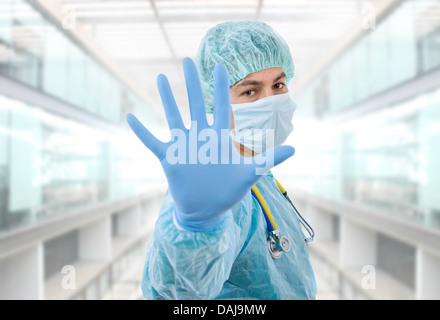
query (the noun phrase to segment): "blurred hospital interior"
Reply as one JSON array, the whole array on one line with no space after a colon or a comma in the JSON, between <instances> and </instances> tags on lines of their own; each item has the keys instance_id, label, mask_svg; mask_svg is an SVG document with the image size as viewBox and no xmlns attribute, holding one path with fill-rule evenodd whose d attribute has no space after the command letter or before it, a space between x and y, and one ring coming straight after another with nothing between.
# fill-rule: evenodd
<instances>
[{"instance_id":1,"label":"blurred hospital interior","mask_svg":"<svg viewBox=\"0 0 440 320\"><path fill-rule=\"evenodd\" d=\"M140 287L147 244L151 237L167 183L159 161L131 132L125 120L126 113L133 113L159 138L166 142L170 135L156 81L160 73L167 75L185 124L189 125L190 119L182 62L186 56L194 59L200 42L208 29L221 22L233 20L260 20L272 26L288 42L295 65L295 76L289 84L289 90L298 106L293 119L294 130L286 144L296 147L296 155L271 171L285 187L296 207L314 229L316 236L308 247L318 286L317 299L346 300L365 299L380 300L440 299L440 0L123 0L0 0L0 299L144 299Z\"/></svg>"}]
</instances>

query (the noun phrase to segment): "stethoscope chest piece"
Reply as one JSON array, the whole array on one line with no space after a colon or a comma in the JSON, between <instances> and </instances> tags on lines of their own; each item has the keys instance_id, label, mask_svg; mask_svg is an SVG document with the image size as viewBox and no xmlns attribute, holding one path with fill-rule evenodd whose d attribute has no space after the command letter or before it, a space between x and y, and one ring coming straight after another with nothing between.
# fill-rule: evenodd
<instances>
[{"instance_id":1,"label":"stethoscope chest piece","mask_svg":"<svg viewBox=\"0 0 440 320\"><path fill-rule=\"evenodd\" d=\"M288 252L290 249L290 243L288 238L284 236L282 237L281 237L280 241L280 245L282 249L284 252Z\"/></svg>"},{"instance_id":2,"label":"stethoscope chest piece","mask_svg":"<svg viewBox=\"0 0 440 320\"><path fill-rule=\"evenodd\" d=\"M288 238L284 236L280 238L279 239L278 234L272 233L271 233L267 240L268 246L269 251L272 257L272 258L276 259L280 258L283 252L288 252L290 249L290 243Z\"/></svg>"},{"instance_id":3,"label":"stethoscope chest piece","mask_svg":"<svg viewBox=\"0 0 440 320\"><path fill-rule=\"evenodd\" d=\"M291 247L290 242L288 238L284 236L280 237L277 227L268 207L262 196L255 185L251 189L252 194L257 200L263 212L266 222L269 233L267 240L268 248L271 255L274 259L279 259L283 252L288 252ZM303 218L299 213L287 195L287 193L283 187L279 183L275 178L275 180L279 189L282 194L290 204L294 210L300 220L301 225L307 230L310 236L304 239L306 243L313 240L314 235L314 231L310 226Z\"/></svg>"}]
</instances>

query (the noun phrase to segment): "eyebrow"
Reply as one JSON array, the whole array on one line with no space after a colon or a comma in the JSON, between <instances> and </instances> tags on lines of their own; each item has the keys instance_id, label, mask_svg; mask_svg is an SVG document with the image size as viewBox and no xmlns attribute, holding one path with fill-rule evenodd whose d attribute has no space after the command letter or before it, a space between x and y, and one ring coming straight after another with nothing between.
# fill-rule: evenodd
<instances>
[{"instance_id":1,"label":"eyebrow","mask_svg":"<svg viewBox=\"0 0 440 320\"><path fill-rule=\"evenodd\" d=\"M283 72L275 79L274 80L273 82L277 82L279 80L283 78L287 78L286 74Z\"/></svg>"},{"instance_id":2,"label":"eyebrow","mask_svg":"<svg viewBox=\"0 0 440 320\"><path fill-rule=\"evenodd\" d=\"M241 82L234 87L236 88L244 86L253 85L258 85L262 83L260 81L252 80L242 80L242 82ZM281 79L286 77L286 75L283 71L278 77L273 80L273 82L275 82Z\"/></svg>"}]
</instances>

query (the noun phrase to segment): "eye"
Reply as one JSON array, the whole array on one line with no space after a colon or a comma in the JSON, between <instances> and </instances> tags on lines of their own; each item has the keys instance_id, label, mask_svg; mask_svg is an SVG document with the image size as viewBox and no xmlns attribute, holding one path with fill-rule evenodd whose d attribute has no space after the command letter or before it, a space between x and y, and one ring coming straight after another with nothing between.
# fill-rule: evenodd
<instances>
[{"instance_id":1,"label":"eye","mask_svg":"<svg viewBox=\"0 0 440 320\"><path fill-rule=\"evenodd\" d=\"M283 88L285 85L284 83L278 83L274 85L274 88L278 90Z\"/></svg>"},{"instance_id":2,"label":"eye","mask_svg":"<svg viewBox=\"0 0 440 320\"><path fill-rule=\"evenodd\" d=\"M249 96L251 96L255 94L256 90L248 90L244 92L243 91L242 95Z\"/></svg>"}]
</instances>

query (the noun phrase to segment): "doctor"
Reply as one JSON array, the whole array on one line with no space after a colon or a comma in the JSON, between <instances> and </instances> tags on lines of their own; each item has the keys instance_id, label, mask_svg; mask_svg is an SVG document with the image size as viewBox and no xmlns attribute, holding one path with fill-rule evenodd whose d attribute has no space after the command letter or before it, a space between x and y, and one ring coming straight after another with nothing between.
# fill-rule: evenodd
<instances>
[{"instance_id":1,"label":"doctor","mask_svg":"<svg viewBox=\"0 0 440 320\"><path fill-rule=\"evenodd\" d=\"M287 85L294 75L293 61L287 44L268 24L255 21L236 21L222 23L210 29L202 40L197 55L198 69L191 59L186 58L183 63L191 116L191 128L185 128L166 77L160 74L157 83L172 136L171 142L162 142L155 138L134 115L128 114L127 121L136 135L159 159L166 175L169 187L165 195L152 239L148 245L142 284L143 295L148 299L314 299L316 295L316 284L307 249L307 239L302 232L301 221L282 187L269 170L294 154L293 147L281 145L292 131L291 121L296 106L290 97ZM181 161L169 161L176 150L184 153ZM214 113L214 124L208 125L205 113ZM195 155L205 154L211 161L194 160ZM179 137L184 137L188 143L175 146ZM222 151L213 152L213 146ZM206 144L210 147L206 154Z\"/></svg>"}]
</instances>

